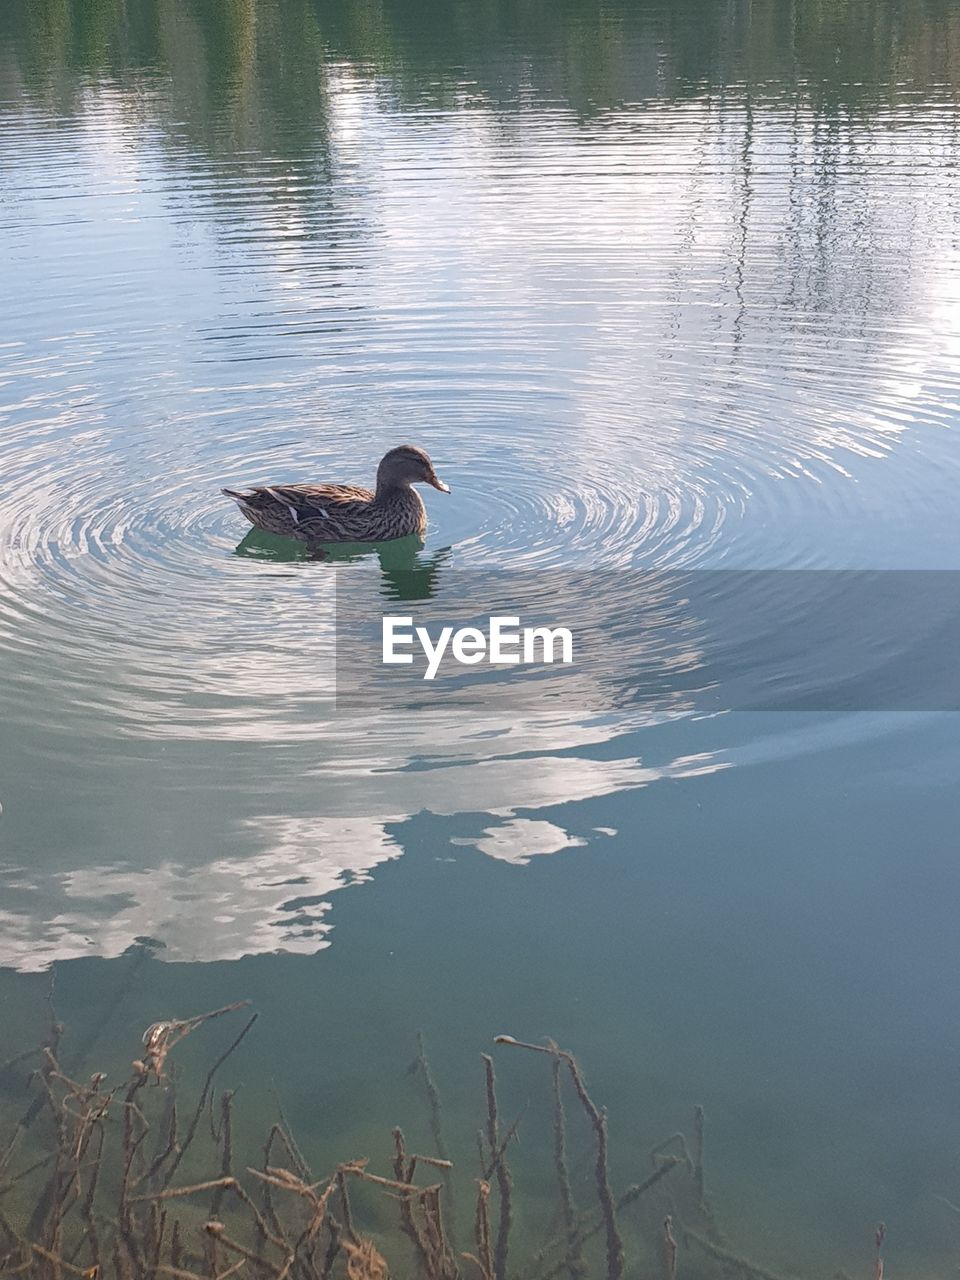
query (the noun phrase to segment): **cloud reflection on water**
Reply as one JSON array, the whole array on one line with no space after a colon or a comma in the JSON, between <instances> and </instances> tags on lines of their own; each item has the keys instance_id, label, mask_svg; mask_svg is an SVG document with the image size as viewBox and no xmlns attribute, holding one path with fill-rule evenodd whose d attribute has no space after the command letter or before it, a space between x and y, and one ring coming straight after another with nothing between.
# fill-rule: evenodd
<instances>
[{"instance_id":1,"label":"cloud reflection on water","mask_svg":"<svg viewBox=\"0 0 960 1280\"><path fill-rule=\"evenodd\" d=\"M161 945L157 957L170 961L215 961L277 951L309 954L328 944L330 896L338 890L369 880L376 867L403 854L403 825L416 811L402 809L402 791L413 792L432 813L451 815L466 811L499 813L505 820L471 839L453 838L452 845L472 846L488 856L522 865L532 856L587 844L549 821L511 818L513 805L527 812L650 784L661 779L691 777L723 766L707 758L675 761L662 768L644 767L638 760L594 761L573 757L541 757L419 772L415 788L400 774L391 775L386 789L356 787L353 803L365 812L345 816L294 818L272 814L244 819L241 825L262 852L238 857L222 857L188 866L167 860L154 867L126 864L84 867L36 880L26 866L9 870L3 881L8 902L14 889L22 910L6 909L0 919L0 964L27 971L43 969L53 961L92 955L117 956L143 937ZM399 807L376 813L377 806L393 799Z\"/></svg>"}]
</instances>

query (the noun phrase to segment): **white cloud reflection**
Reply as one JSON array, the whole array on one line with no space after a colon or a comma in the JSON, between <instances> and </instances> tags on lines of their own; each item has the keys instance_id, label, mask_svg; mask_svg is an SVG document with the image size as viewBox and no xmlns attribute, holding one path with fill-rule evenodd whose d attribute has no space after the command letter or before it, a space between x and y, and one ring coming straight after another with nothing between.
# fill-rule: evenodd
<instances>
[{"instance_id":1,"label":"white cloud reflection","mask_svg":"<svg viewBox=\"0 0 960 1280\"><path fill-rule=\"evenodd\" d=\"M485 828L482 835L476 838L453 838L452 845L473 846L492 858L521 866L526 865L533 856L556 853L565 849L584 846L588 843L585 839L568 834L564 829L549 821L515 818L496 826Z\"/></svg>"},{"instance_id":2,"label":"white cloud reflection","mask_svg":"<svg viewBox=\"0 0 960 1280\"><path fill-rule=\"evenodd\" d=\"M39 880L22 866L6 878L7 897L14 889L24 908L0 912L0 964L27 971L41 970L54 961L93 955L114 957L143 938L159 945L157 955L169 961L213 961L271 952L312 953L329 944L331 894L369 880L378 866L403 854L402 825L415 811L398 806L372 816L357 813L307 819L267 814L243 820L241 825L262 851L248 856L223 856L189 866L167 859L154 866L111 865L83 867ZM550 820L513 816L513 808L533 809L644 786L664 778L690 778L726 766L707 756L679 758L662 767L644 767L637 758L607 762L562 757L490 762L439 769L416 775L386 775L386 786L355 794L355 804L371 807L398 799L412 776L430 779L415 790L431 811L442 816L478 810L500 815L503 821L486 826L475 838L453 837L451 843L521 867L532 857L586 845L592 832L574 836Z\"/></svg>"}]
</instances>

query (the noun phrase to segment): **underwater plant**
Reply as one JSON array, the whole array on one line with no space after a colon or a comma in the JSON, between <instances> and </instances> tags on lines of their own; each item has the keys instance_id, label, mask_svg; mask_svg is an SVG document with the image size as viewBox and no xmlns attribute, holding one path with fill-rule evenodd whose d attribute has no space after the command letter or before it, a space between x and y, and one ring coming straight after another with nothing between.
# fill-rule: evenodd
<instances>
[{"instance_id":1,"label":"underwater plant","mask_svg":"<svg viewBox=\"0 0 960 1280\"><path fill-rule=\"evenodd\" d=\"M649 1171L619 1193L613 1190L609 1166L607 1114L593 1101L577 1058L550 1040L541 1045L499 1034L495 1046L545 1056L556 1195L555 1229L536 1249L516 1249L512 1238L516 1194L508 1158L523 1117L502 1125L493 1056L482 1054L484 1085L471 1246L456 1248L447 1224L452 1194L439 1091L420 1035L412 1071L423 1082L436 1154L411 1153L401 1128L392 1130L392 1166L378 1173L364 1157L342 1163L316 1177L282 1112L269 1129L256 1164L237 1165L234 1092L215 1090L216 1076L258 1020L255 1011L208 1069L195 1100L185 1107L182 1082L167 1061L179 1043L206 1024L249 1007L243 1000L190 1018L156 1021L142 1035L144 1051L121 1084L107 1089L102 1071L77 1081L60 1065L64 1026L53 1016L45 1042L0 1064L0 1081L18 1081L30 1099L0 1149L0 1275L52 1280L160 1280L228 1280L233 1276L272 1280L554 1280L595 1276L613 1280L637 1273L638 1259L628 1260L621 1226L628 1210L640 1208L639 1234L647 1249L642 1272L666 1280L735 1277L741 1280L782 1280L772 1272L728 1247L704 1187L704 1109L695 1108L691 1138L676 1132L649 1151ZM581 1208L575 1200L567 1150L567 1103L572 1097L583 1114L592 1138L593 1204ZM361 1186L392 1205L392 1229L382 1217L370 1230L355 1210L354 1196ZM883 1226L876 1233L875 1280L883 1276Z\"/></svg>"}]
</instances>

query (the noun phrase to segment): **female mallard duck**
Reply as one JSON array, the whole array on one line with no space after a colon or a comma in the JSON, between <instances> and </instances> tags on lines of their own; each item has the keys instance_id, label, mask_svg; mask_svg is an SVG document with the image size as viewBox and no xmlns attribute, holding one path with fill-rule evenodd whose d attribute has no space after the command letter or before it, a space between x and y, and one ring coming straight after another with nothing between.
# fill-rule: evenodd
<instances>
[{"instance_id":1,"label":"female mallard duck","mask_svg":"<svg viewBox=\"0 0 960 1280\"><path fill-rule=\"evenodd\" d=\"M428 520L424 503L412 486L424 482L445 493L450 488L438 478L428 454L415 446L403 445L389 451L378 465L376 492L360 487L336 484L300 484L257 487L244 492L223 488L223 493L237 502L243 514L255 526L268 532L316 544L342 542L381 542L424 532Z\"/></svg>"}]
</instances>

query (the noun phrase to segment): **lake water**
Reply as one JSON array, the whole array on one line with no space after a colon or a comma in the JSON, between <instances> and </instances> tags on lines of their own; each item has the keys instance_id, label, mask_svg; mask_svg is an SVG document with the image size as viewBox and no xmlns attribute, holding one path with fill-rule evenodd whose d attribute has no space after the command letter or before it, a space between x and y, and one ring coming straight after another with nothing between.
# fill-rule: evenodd
<instances>
[{"instance_id":1,"label":"lake water","mask_svg":"<svg viewBox=\"0 0 960 1280\"><path fill-rule=\"evenodd\" d=\"M871 1275L875 1223L886 1221L888 1272L920 1279L955 1273L960 1255L958 728L953 698L903 688L910 672L953 668L956 628L916 620L916 586L944 601L960 563L960 7L955 0L568 0L548 6L528 0L5 0L0 16L0 980L5 1059L42 1033L52 965L57 1013L85 1046L84 1069L130 1062L146 1024L249 997L262 1018L230 1063L252 1142L279 1100L316 1165L363 1154L384 1162L395 1122L431 1144L424 1090L405 1071L424 1033L466 1197L483 1103L480 1058L499 1032L571 1048L610 1115L612 1175L623 1184L649 1169L648 1150L706 1108L709 1191L727 1241L780 1275ZM334 620L439 605L451 617L481 579L508 606L548 589L590 607L605 666L539 682L498 680L471 709L437 692L372 688L332 703ZM369 484L383 450L407 439L429 450L452 495L425 491L431 522L423 544L328 562L248 532L220 485L334 478ZM718 703L637 695L634 646L648 640L660 675L708 666L649 593L662 574L682 574L684 601L704 599L734 670L759 662L768 697ZM516 1157L521 1234L546 1216L552 1142L540 1061L499 1050L504 1116L530 1104ZM780 664L814 659L827 645L823 671L776 686ZM743 597L715 586L724 570L764 570ZM813 591L836 649L805 631ZM590 1144L573 1150L575 1183L589 1196ZM896 659L882 694L861 678ZM684 1249L680 1276L705 1275ZM23 1099L0 1098L5 1125Z\"/></svg>"}]
</instances>

